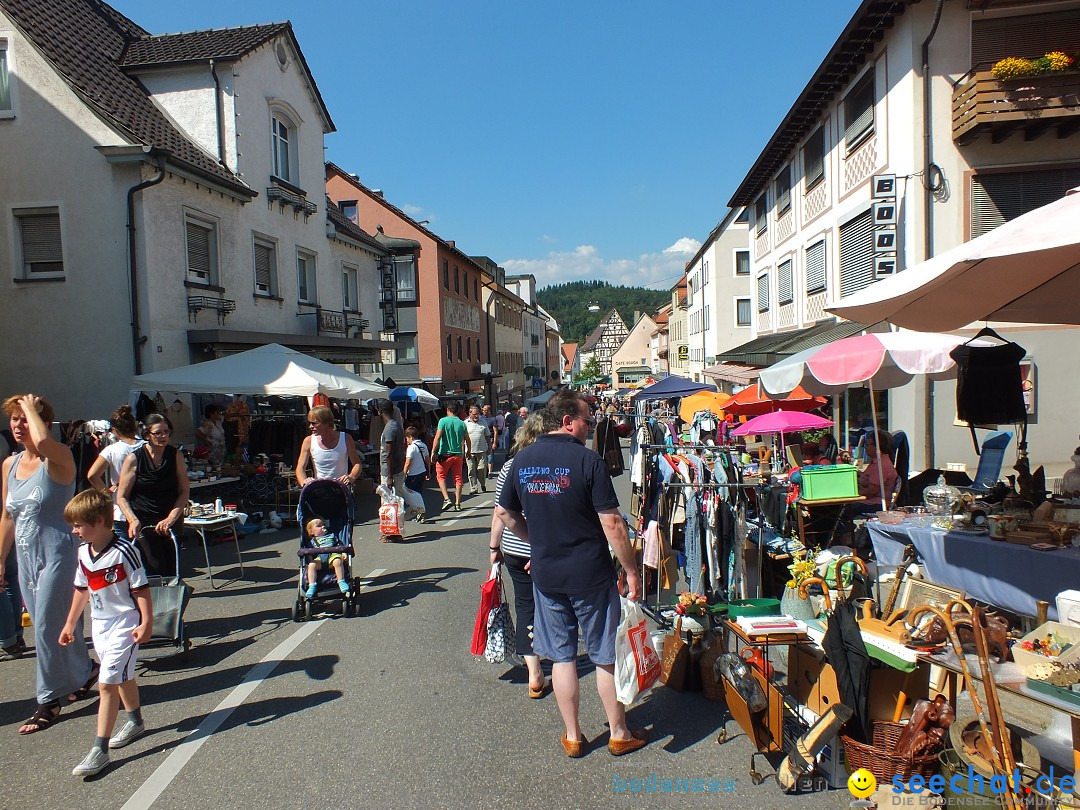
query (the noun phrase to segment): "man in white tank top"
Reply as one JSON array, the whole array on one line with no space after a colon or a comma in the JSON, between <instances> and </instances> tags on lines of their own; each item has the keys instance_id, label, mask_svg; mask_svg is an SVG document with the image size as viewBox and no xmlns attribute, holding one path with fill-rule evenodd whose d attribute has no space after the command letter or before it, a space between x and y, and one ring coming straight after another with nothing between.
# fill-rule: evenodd
<instances>
[{"instance_id":1,"label":"man in white tank top","mask_svg":"<svg viewBox=\"0 0 1080 810\"><path fill-rule=\"evenodd\" d=\"M361 474L361 463L353 438L346 433L337 431L332 411L327 406L317 406L309 411L307 419L311 435L303 440L295 472L299 485L303 486L311 480L325 478L333 478L350 487L358 480ZM309 463L314 471L314 475L308 475Z\"/></svg>"}]
</instances>

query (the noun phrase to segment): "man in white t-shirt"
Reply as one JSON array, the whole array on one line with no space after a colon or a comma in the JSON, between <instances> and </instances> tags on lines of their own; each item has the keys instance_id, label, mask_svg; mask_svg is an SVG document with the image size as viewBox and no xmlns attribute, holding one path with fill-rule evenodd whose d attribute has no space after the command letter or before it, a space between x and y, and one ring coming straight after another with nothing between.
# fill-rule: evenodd
<instances>
[{"instance_id":1,"label":"man in white t-shirt","mask_svg":"<svg viewBox=\"0 0 1080 810\"><path fill-rule=\"evenodd\" d=\"M470 494L476 494L478 485L485 493L488 464L488 454L492 438L491 431L480 417L480 410L476 405L472 405L469 410L469 414L465 424L469 439L470 448L466 456L467 467L470 486Z\"/></svg>"}]
</instances>

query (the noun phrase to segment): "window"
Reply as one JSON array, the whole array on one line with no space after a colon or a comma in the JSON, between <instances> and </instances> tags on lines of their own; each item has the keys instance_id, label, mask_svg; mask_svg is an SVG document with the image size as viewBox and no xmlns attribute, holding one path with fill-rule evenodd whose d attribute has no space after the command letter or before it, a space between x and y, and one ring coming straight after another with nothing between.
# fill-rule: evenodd
<instances>
[{"instance_id":1,"label":"window","mask_svg":"<svg viewBox=\"0 0 1080 810\"><path fill-rule=\"evenodd\" d=\"M806 292L810 294L825 291L827 286L825 260L825 241L823 240L808 247L805 252L806 280Z\"/></svg>"},{"instance_id":2,"label":"window","mask_svg":"<svg viewBox=\"0 0 1080 810\"><path fill-rule=\"evenodd\" d=\"M339 207L346 218L355 224L359 225L358 218L358 209L356 201L343 201L339 203Z\"/></svg>"},{"instance_id":3,"label":"window","mask_svg":"<svg viewBox=\"0 0 1080 810\"><path fill-rule=\"evenodd\" d=\"M21 249L22 279L62 278L64 274L64 267L59 209L55 207L15 209L13 213L18 227Z\"/></svg>"},{"instance_id":4,"label":"window","mask_svg":"<svg viewBox=\"0 0 1080 810\"><path fill-rule=\"evenodd\" d=\"M846 147L850 151L872 133L874 129L875 82L875 70L873 64L865 75L858 81L844 100L845 130L845 139Z\"/></svg>"},{"instance_id":5,"label":"window","mask_svg":"<svg viewBox=\"0 0 1080 810\"><path fill-rule=\"evenodd\" d=\"M707 261L703 261L702 266L702 271L701 282L703 287L708 284L709 280L709 265Z\"/></svg>"},{"instance_id":6,"label":"window","mask_svg":"<svg viewBox=\"0 0 1080 810\"><path fill-rule=\"evenodd\" d=\"M750 254L748 250L735 250L735 276L749 276L751 272L750 265Z\"/></svg>"},{"instance_id":7,"label":"window","mask_svg":"<svg viewBox=\"0 0 1080 810\"><path fill-rule=\"evenodd\" d=\"M971 184L970 229L972 238L982 235L1008 221L1037 208L1061 198L1072 188L1080 185L1080 168L979 174L972 177Z\"/></svg>"},{"instance_id":8,"label":"window","mask_svg":"<svg viewBox=\"0 0 1080 810\"><path fill-rule=\"evenodd\" d=\"M463 293L467 299L469 295L469 277L467 269L463 273Z\"/></svg>"},{"instance_id":9,"label":"window","mask_svg":"<svg viewBox=\"0 0 1080 810\"><path fill-rule=\"evenodd\" d=\"M768 272L757 277L757 288L758 312L767 312L769 309L769 283Z\"/></svg>"},{"instance_id":10,"label":"window","mask_svg":"<svg viewBox=\"0 0 1080 810\"><path fill-rule=\"evenodd\" d=\"M971 51L972 67L987 68L995 62L1005 57L1037 58L1052 50L1061 50L1071 54L1080 48L1080 10L1074 9L1047 13L980 19L972 19L971 30Z\"/></svg>"},{"instance_id":11,"label":"window","mask_svg":"<svg viewBox=\"0 0 1080 810\"><path fill-rule=\"evenodd\" d=\"M747 327L751 326L751 298L735 298L736 312L736 327Z\"/></svg>"},{"instance_id":12,"label":"window","mask_svg":"<svg viewBox=\"0 0 1080 810\"><path fill-rule=\"evenodd\" d=\"M461 362L463 358L463 354L462 337L458 335L457 340L457 358L458 362Z\"/></svg>"},{"instance_id":13,"label":"window","mask_svg":"<svg viewBox=\"0 0 1080 810\"><path fill-rule=\"evenodd\" d=\"M397 292L397 301L417 301L416 288L416 271L414 255L398 256L394 258Z\"/></svg>"},{"instance_id":14,"label":"window","mask_svg":"<svg viewBox=\"0 0 1080 810\"><path fill-rule=\"evenodd\" d=\"M276 246L273 241L256 236L253 243L255 289L256 295L275 296L277 284Z\"/></svg>"},{"instance_id":15,"label":"window","mask_svg":"<svg viewBox=\"0 0 1080 810\"><path fill-rule=\"evenodd\" d=\"M471 362L472 360L472 343L471 339L467 338L465 340L466 355L466 359Z\"/></svg>"},{"instance_id":16,"label":"window","mask_svg":"<svg viewBox=\"0 0 1080 810\"><path fill-rule=\"evenodd\" d=\"M272 116L271 126L272 132L273 174L280 179L293 184L299 181L296 163L296 157L295 128L290 120L280 112L275 112Z\"/></svg>"},{"instance_id":17,"label":"window","mask_svg":"<svg viewBox=\"0 0 1080 810\"><path fill-rule=\"evenodd\" d=\"M444 259L442 264L443 282L444 289L449 290L449 270L448 261Z\"/></svg>"},{"instance_id":18,"label":"window","mask_svg":"<svg viewBox=\"0 0 1080 810\"><path fill-rule=\"evenodd\" d=\"M707 330L711 327L710 320L710 306L705 306L703 311L704 319L704 329Z\"/></svg>"},{"instance_id":19,"label":"window","mask_svg":"<svg viewBox=\"0 0 1080 810\"><path fill-rule=\"evenodd\" d=\"M8 54L8 40L0 37L0 118L13 117L14 113Z\"/></svg>"},{"instance_id":20,"label":"window","mask_svg":"<svg viewBox=\"0 0 1080 810\"><path fill-rule=\"evenodd\" d=\"M735 221L738 224L748 224L749 220L749 212L747 207L741 208L737 217Z\"/></svg>"},{"instance_id":21,"label":"window","mask_svg":"<svg viewBox=\"0 0 1080 810\"><path fill-rule=\"evenodd\" d=\"M841 298L848 296L870 285L873 281L873 236L872 211L868 211L840 227L839 235L840 293Z\"/></svg>"},{"instance_id":22,"label":"window","mask_svg":"<svg viewBox=\"0 0 1080 810\"><path fill-rule=\"evenodd\" d=\"M394 339L402 346L397 351L396 363L415 363L418 361L417 348L417 334L406 334L398 333Z\"/></svg>"},{"instance_id":23,"label":"window","mask_svg":"<svg viewBox=\"0 0 1080 810\"><path fill-rule=\"evenodd\" d=\"M807 140L802 150L804 186L807 191L824 178L824 154L825 136L824 127L819 127Z\"/></svg>"},{"instance_id":24,"label":"window","mask_svg":"<svg viewBox=\"0 0 1080 810\"><path fill-rule=\"evenodd\" d=\"M783 262L778 265L778 304L782 306L793 302L792 262L790 259Z\"/></svg>"},{"instance_id":25,"label":"window","mask_svg":"<svg viewBox=\"0 0 1080 810\"><path fill-rule=\"evenodd\" d=\"M446 337L446 358L448 362L453 362L452 345L452 336L448 334Z\"/></svg>"},{"instance_id":26,"label":"window","mask_svg":"<svg viewBox=\"0 0 1080 810\"><path fill-rule=\"evenodd\" d=\"M755 203L755 219L756 231L759 236L767 231L767 203L766 194L763 192L758 198Z\"/></svg>"},{"instance_id":27,"label":"window","mask_svg":"<svg viewBox=\"0 0 1080 810\"><path fill-rule=\"evenodd\" d=\"M342 264L342 281L343 309L347 311L357 311L359 307L358 294L358 268L354 266Z\"/></svg>"},{"instance_id":28,"label":"window","mask_svg":"<svg viewBox=\"0 0 1080 810\"><path fill-rule=\"evenodd\" d=\"M317 299L316 290L316 254L298 248L297 253L297 270L298 300L304 302L315 303Z\"/></svg>"},{"instance_id":29,"label":"window","mask_svg":"<svg viewBox=\"0 0 1080 810\"><path fill-rule=\"evenodd\" d=\"M476 346L476 358L478 362L481 358L480 343L480 338L475 338Z\"/></svg>"},{"instance_id":30,"label":"window","mask_svg":"<svg viewBox=\"0 0 1080 810\"><path fill-rule=\"evenodd\" d=\"M216 224L207 220L198 219L187 213L185 217L185 229L187 260L187 281L210 285L217 284L218 277L217 266L217 233Z\"/></svg>"},{"instance_id":31,"label":"window","mask_svg":"<svg viewBox=\"0 0 1080 810\"><path fill-rule=\"evenodd\" d=\"M775 179L773 185L776 202L777 217L779 218L789 212L791 208L791 166L789 163Z\"/></svg>"},{"instance_id":32,"label":"window","mask_svg":"<svg viewBox=\"0 0 1080 810\"><path fill-rule=\"evenodd\" d=\"M473 296L475 301L479 302L480 298L479 299L478 284L478 279L474 277L473 284Z\"/></svg>"},{"instance_id":33,"label":"window","mask_svg":"<svg viewBox=\"0 0 1080 810\"><path fill-rule=\"evenodd\" d=\"M459 270L458 266L454 266L454 287L455 293L460 293L460 277Z\"/></svg>"}]
</instances>

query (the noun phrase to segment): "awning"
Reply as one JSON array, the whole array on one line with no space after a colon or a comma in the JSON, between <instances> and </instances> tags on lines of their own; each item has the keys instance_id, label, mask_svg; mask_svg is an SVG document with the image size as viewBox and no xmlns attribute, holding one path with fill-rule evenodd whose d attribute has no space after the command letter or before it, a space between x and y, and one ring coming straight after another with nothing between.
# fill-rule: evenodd
<instances>
[{"instance_id":1,"label":"awning","mask_svg":"<svg viewBox=\"0 0 1080 810\"><path fill-rule=\"evenodd\" d=\"M758 377L760 369L756 367L732 363L725 363L705 368L703 374L716 380L720 380L740 385L748 385Z\"/></svg>"},{"instance_id":2,"label":"awning","mask_svg":"<svg viewBox=\"0 0 1080 810\"><path fill-rule=\"evenodd\" d=\"M377 363L381 362L381 350L405 348L395 342L358 338L331 337L324 335L307 335L287 333L269 333L221 329L188 330L188 345L202 349L208 357L219 358L232 355L268 344L279 344L327 362L336 364Z\"/></svg>"},{"instance_id":3,"label":"awning","mask_svg":"<svg viewBox=\"0 0 1080 810\"><path fill-rule=\"evenodd\" d=\"M767 367L800 351L829 343L864 331L868 327L852 322L838 322L830 320L802 329L760 336L753 340L720 354L717 358L720 363L735 363L761 367Z\"/></svg>"}]
</instances>

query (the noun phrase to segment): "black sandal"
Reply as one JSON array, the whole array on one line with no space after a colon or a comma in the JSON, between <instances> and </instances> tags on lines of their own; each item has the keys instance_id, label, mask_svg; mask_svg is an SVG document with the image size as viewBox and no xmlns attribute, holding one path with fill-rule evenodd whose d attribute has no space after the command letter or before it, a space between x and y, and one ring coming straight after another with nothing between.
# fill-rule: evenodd
<instances>
[{"instance_id":1,"label":"black sandal","mask_svg":"<svg viewBox=\"0 0 1080 810\"><path fill-rule=\"evenodd\" d=\"M100 672L100 665L93 662L90 676L85 684L70 695L68 699L68 703L74 703L87 698L97 683Z\"/></svg>"},{"instance_id":2,"label":"black sandal","mask_svg":"<svg viewBox=\"0 0 1080 810\"><path fill-rule=\"evenodd\" d=\"M30 734L45 730L51 726L58 718L61 712L60 702L57 699L46 704L40 704L32 717L27 720L23 725L32 727L25 731L20 729L19 734Z\"/></svg>"}]
</instances>

